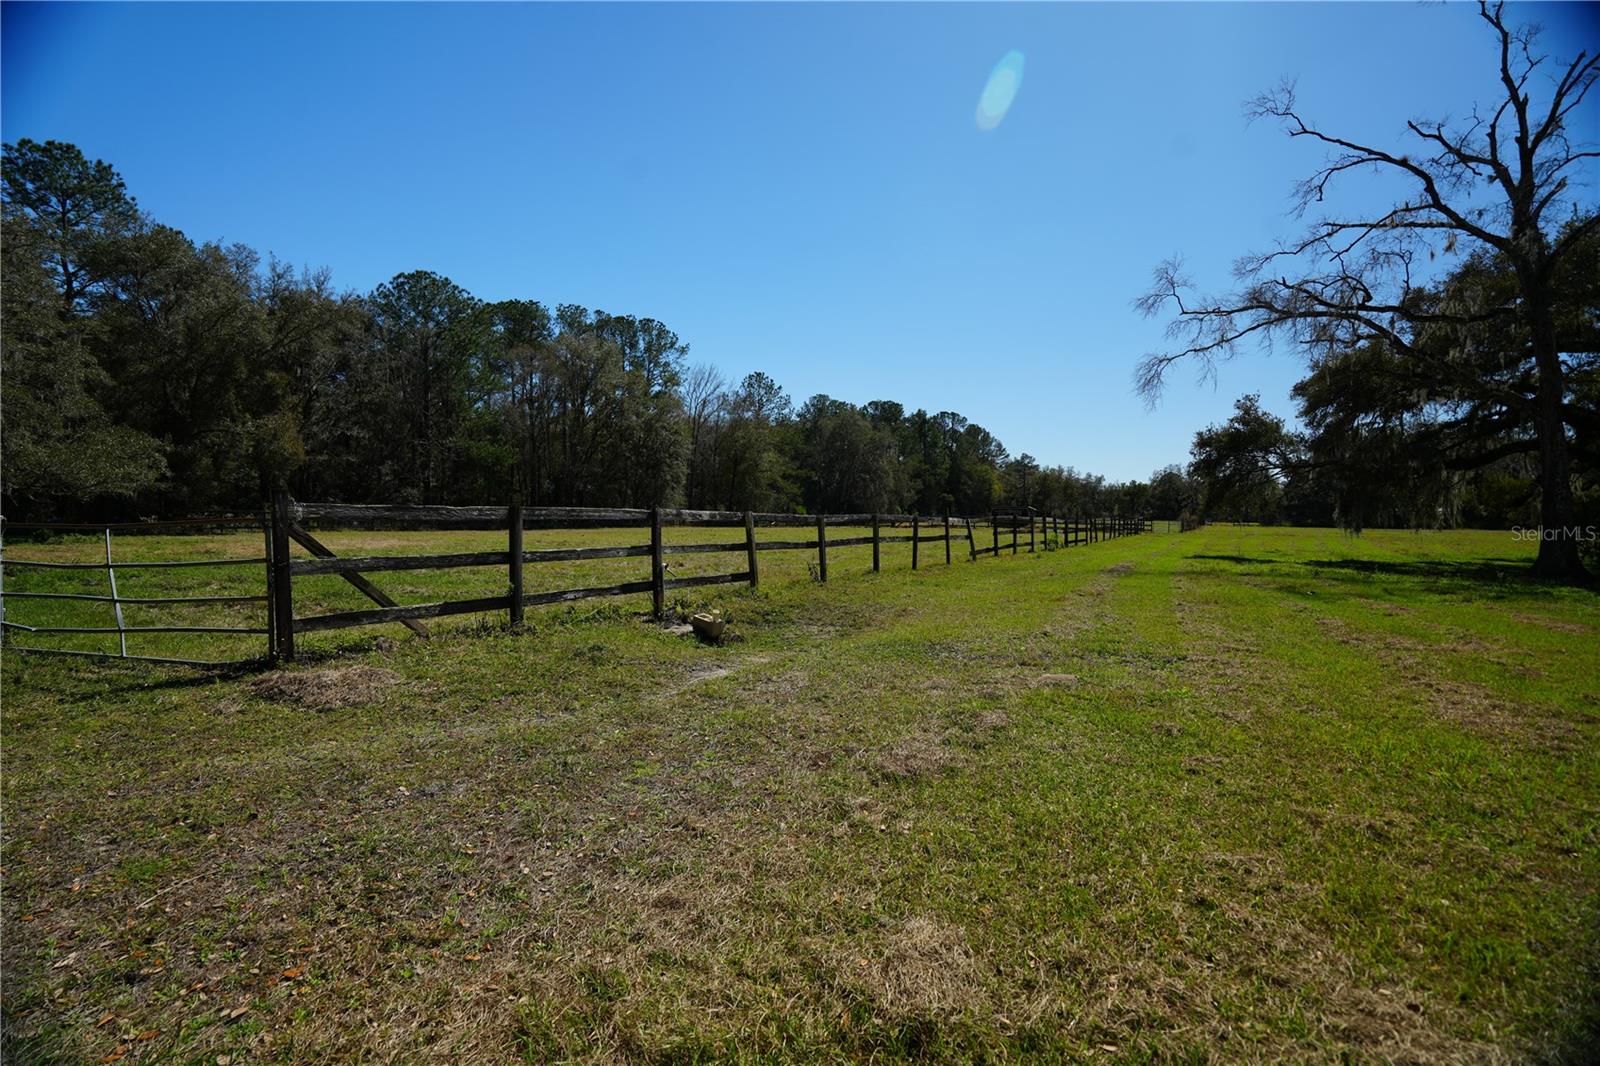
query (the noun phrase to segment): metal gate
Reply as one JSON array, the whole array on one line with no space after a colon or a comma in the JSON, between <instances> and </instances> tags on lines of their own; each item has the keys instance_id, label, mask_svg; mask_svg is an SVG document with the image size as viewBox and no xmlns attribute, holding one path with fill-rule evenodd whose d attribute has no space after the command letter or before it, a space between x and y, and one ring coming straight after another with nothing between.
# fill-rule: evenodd
<instances>
[{"instance_id":1,"label":"metal gate","mask_svg":"<svg viewBox=\"0 0 1600 1066\"><path fill-rule=\"evenodd\" d=\"M211 668L236 668L257 665L272 657L271 545L270 528L264 516L229 516L128 523L7 523L0 535L0 630L7 650L27 653L117 659ZM266 555L243 558L115 561L113 532L128 534L215 528L253 528L260 530ZM118 571L241 566L260 565L263 578L262 592L249 594L156 596L125 596L118 593ZM194 659L129 653L129 637L160 633L201 633L256 634L265 636L263 655L233 659ZM226 603L262 603L262 625L127 625L123 605L150 607ZM5 534L20 532L100 533L104 548L104 562L65 562L13 557L6 549ZM15 614L29 601L103 602L109 611L106 626L28 625L8 618L8 607ZM5 590L7 572L17 570L104 570L106 593ZM26 646L15 643L10 634L116 634L118 647L116 652Z\"/></svg>"}]
</instances>

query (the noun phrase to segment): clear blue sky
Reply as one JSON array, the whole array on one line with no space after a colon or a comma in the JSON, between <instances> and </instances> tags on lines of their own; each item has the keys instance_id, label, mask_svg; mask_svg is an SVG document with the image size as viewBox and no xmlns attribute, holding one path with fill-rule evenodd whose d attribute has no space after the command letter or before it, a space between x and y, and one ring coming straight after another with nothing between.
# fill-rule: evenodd
<instances>
[{"instance_id":1,"label":"clear blue sky","mask_svg":"<svg viewBox=\"0 0 1600 1066\"><path fill-rule=\"evenodd\" d=\"M1289 234L1288 189L1321 155L1264 124L1246 127L1240 103L1287 75L1298 77L1302 106L1328 128L1395 141L1409 116L1462 114L1495 92L1492 41L1467 5L485 5L55 5L3 4L3 138L66 139L117 167L146 211L198 239L237 240L295 263L330 267L339 286L364 291L400 271L432 268L486 299L524 297L660 318L731 378L765 369L799 401L813 393L959 411L997 433L1011 450L1123 479L1187 457L1190 436L1248 390L1285 415L1300 365L1291 351L1236 360L1213 389L1180 375L1154 413L1130 389L1134 363L1161 340L1161 327L1130 310L1159 259L1182 252L1199 280L1220 287L1235 256ZM1594 6L1523 5L1518 14L1545 24L1547 50L1567 55L1599 43ZM998 127L979 129L977 105L992 68L1013 49L1026 59L1020 91Z\"/></svg>"}]
</instances>

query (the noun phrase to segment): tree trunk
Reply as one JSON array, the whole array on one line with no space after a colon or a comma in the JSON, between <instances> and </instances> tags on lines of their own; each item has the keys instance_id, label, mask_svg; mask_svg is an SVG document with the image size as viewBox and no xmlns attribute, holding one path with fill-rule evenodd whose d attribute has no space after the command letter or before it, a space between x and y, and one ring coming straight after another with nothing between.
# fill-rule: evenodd
<instances>
[{"instance_id":1,"label":"tree trunk","mask_svg":"<svg viewBox=\"0 0 1600 1066\"><path fill-rule=\"evenodd\" d=\"M1539 376L1536 400L1536 426L1539 442L1540 466L1540 545L1533 571L1537 577L1574 584L1587 584L1593 580L1580 559L1578 548L1580 532L1577 526L1570 480L1570 461L1562 412L1564 380L1549 297L1542 284L1523 286L1534 357Z\"/></svg>"}]
</instances>

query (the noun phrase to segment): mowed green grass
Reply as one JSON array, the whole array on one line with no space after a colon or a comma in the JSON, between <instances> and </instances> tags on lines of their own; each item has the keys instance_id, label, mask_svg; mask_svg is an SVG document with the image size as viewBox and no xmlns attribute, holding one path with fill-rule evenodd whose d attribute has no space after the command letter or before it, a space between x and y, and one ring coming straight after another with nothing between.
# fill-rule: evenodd
<instances>
[{"instance_id":1,"label":"mowed green grass","mask_svg":"<svg viewBox=\"0 0 1600 1066\"><path fill-rule=\"evenodd\" d=\"M1600 604L1595 595L1525 581L1532 546L1495 534L1210 528L1071 548L911 571L899 554L874 576L859 548L830 554L830 584L809 582L803 553L766 553L763 589L711 589L743 640L712 649L648 625L639 598L539 614L517 633L490 622L319 645L293 671L210 679L180 670L7 655L4 667L4 1050L11 1061L414 1061L985 1059L1026 1061L1590 1059L1595 1049L1600 935ZM381 576L402 601L435 597L458 573ZM296 606L357 607L335 586Z\"/></svg>"}]
</instances>

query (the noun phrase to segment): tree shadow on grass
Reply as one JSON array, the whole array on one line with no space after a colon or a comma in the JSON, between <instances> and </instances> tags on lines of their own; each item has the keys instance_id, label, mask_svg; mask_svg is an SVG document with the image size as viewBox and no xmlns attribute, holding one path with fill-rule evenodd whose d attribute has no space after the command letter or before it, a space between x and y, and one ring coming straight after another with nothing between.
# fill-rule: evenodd
<instances>
[{"instance_id":1,"label":"tree shadow on grass","mask_svg":"<svg viewBox=\"0 0 1600 1066\"><path fill-rule=\"evenodd\" d=\"M1532 560L1501 557L1463 560L1409 560L1405 562L1376 559L1262 559L1253 555L1226 555L1194 554L1186 558L1235 563L1239 567L1305 567L1313 571L1335 571L1365 578L1419 578L1435 586L1475 587L1485 589L1565 589L1566 584L1534 576Z\"/></svg>"},{"instance_id":2,"label":"tree shadow on grass","mask_svg":"<svg viewBox=\"0 0 1600 1066\"><path fill-rule=\"evenodd\" d=\"M1545 584L1532 575L1531 565L1527 560L1491 559L1466 561L1387 561L1360 559L1306 560L1301 564L1314 569L1330 569L1385 576L1412 577L1470 583L1503 584L1509 582Z\"/></svg>"},{"instance_id":3,"label":"tree shadow on grass","mask_svg":"<svg viewBox=\"0 0 1600 1066\"><path fill-rule=\"evenodd\" d=\"M1234 563L1240 566L1303 567L1319 572L1333 571L1351 575L1420 579L1440 585L1491 587L1503 589L1509 587L1559 587L1560 583L1534 577L1530 561L1521 558L1493 557L1464 560L1393 561L1370 559L1318 559L1306 560L1276 559L1226 554L1193 554L1188 559Z\"/></svg>"}]
</instances>

